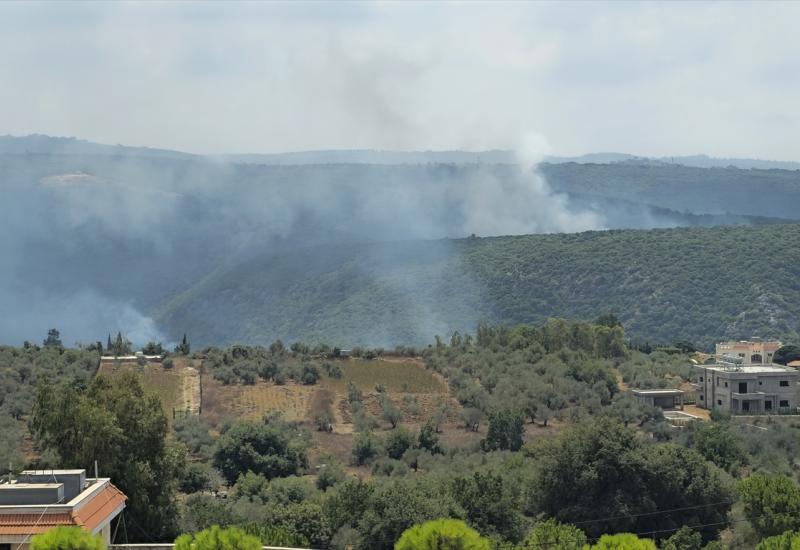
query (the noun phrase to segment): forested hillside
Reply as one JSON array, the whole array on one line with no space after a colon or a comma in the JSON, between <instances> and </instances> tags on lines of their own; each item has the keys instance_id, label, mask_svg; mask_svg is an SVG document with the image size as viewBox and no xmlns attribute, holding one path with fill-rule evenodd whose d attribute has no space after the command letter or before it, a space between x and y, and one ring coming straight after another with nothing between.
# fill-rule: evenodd
<instances>
[{"instance_id":1,"label":"forested hillside","mask_svg":"<svg viewBox=\"0 0 800 550\"><path fill-rule=\"evenodd\" d=\"M386 345L427 342L431 334L472 329L481 318L498 322L535 321L550 315L576 315L592 319L598 310L619 309L636 337L667 340L679 336L708 342L719 334L773 330L779 334L795 331L781 315L793 307L779 302L786 285L771 283L772 243L756 242L760 235L777 236L774 262L789 262L780 229L754 233L752 249L744 254L737 236L730 239L738 257L725 268L744 271L721 309L716 303L685 322L673 311L687 296L664 298L681 285L670 275L678 262L689 267L676 277L702 273L707 281L721 249L714 248L718 233L708 233L708 248L674 260L689 243L654 235L618 233L502 240L399 242L416 240L628 229L787 223L800 217L800 171L689 167L641 160L610 163L544 163L532 172L487 156L471 162L462 155L439 157L425 153L410 164L322 164L276 165L247 164L178 153L33 136L0 139L0 249L5 265L0 274L0 300L7 314L0 319L2 343L23 343L53 326L61 327L66 342L91 341L120 331L137 344L180 337L188 329L201 343L266 342L278 336ZM588 274L618 280L613 268L632 270L623 288L586 287ZM595 267L608 257L592 246L609 246L619 263ZM755 280L756 269L767 291L759 293L742 281ZM775 301L775 323L758 314ZM705 299L686 300L693 309ZM576 271L560 258L571 257ZM731 325L742 311L748 316ZM650 257L659 246L661 258Z\"/></svg>"},{"instance_id":2,"label":"forested hillside","mask_svg":"<svg viewBox=\"0 0 800 550\"><path fill-rule=\"evenodd\" d=\"M480 320L509 324L540 321L552 315L591 320L604 311L614 312L624 323L630 338L655 342L686 340L707 348L719 339L756 336L796 339L800 325L800 283L797 276L800 259L800 225L782 225L591 232L567 234L347 245L301 249L258 257L217 272L166 305L157 320L175 336L187 330L197 342L233 342L266 343L278 337L349 345L358 344L385 345L427 343L431 334L449 335L453 330L472 331Z\"/></svg>"},{"instance_id":3,"label":"forested hillside","mask_svg":"<svg viewBox=\"0 0 800 550\"><path fill-rule=\"evenodd\" d=\"M671 164L628 161L609 164L543 164L539 168L554 188L560 191L588 193L608 197L646 203L670 209L695 213L732 213L797 219L797 203L792 200L782 201L797 192L800 179L800 170L769 170L757 169L745 170L733 167L701 168Z\"/></svg>"}]
</instances>

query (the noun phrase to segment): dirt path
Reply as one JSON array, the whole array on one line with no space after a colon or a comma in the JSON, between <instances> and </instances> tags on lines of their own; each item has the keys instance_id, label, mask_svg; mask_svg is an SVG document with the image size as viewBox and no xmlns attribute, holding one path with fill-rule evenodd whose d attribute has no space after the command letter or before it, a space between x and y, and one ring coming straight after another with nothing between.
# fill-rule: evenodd
<instances>
[{"instance_id":1,"label":"dirt path","mask_svg":"<svg viewBox=\"0 0 800 550\"><path fill-rule=\"evenodd\" d=\"M181 378L181 383L180 400L176 408L182 411L186 411L191 415L200 415L200 398L201 394L200 385L200 376L199 372L196 368L187 365L182 371Z\"/></svg>"},{"instance_id":2,"label":"dirt path","mask_svg":"<svg viewBox=\"0 0 800 550\"><path fill-rule=\"evenodd\" d=\"M694 405L684 405L683 412L693 415L703 420L710 420L710 411L701 408Z\"/></svg>"},{"instance_id":3,"label":"dirt path","mask_svg":"<svg viewBox=\"0 0 800 550\"><path fill-rule=\"evenodd\" d=\"M354 431L354 427L352 423L346 422L344 417L342 414L341 409L342 403L346 400L341 396L337 396L331 408L334 416L334 421L332 427L334 433L343 434L352 434Z\"/></svg>"},{"instance_id":4,"label":"dirt path","mask_svg":"<svg viewBox=\"0 0 800 550\"><path fill-rule=\"evenodd\" d=\"M626 392L629 388L628 384L624 382L623 376L617 368L614 368L613 370L620 392Z\"/></svg>"}]
</instances>

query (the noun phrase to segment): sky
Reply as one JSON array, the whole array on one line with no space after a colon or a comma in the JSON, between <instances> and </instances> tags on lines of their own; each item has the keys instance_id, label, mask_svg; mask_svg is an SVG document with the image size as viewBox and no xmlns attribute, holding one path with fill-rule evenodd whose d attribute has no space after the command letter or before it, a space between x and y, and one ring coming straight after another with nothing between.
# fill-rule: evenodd
<instances>
[{"instance_id":1,"label":"sky","mask_svg":"<svg viewBox=\"0 0 800 550\"><path fill-rule=\"evenodd\" d=\"M158 147L198 153L263 153L321 149L466 150L536 148L538 154L570 155L610 151L652 156L696 154L800 161L800 2L538 3L332 3L158 3L24 3L0 2L0 134L74 136L103 143Z\"/></svg>"}]
</instances>

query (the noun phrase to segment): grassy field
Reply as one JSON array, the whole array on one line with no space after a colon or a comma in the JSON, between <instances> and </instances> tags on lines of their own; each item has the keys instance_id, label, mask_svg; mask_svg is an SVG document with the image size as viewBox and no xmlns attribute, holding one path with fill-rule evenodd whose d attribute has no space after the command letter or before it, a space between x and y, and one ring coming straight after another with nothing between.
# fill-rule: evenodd
<instances>
[{"instance_id":1,"label":"grassy field","mask_svg":"<svg viewBox=\"0 0 800 550\"><path fill-rule=\"evenodd\" d=\"M103 361L98 370L98 375L104 375L112 377L123 372L133 372L138 374L146 391L156 393L161 400L164 412L170 423L173 417L173 410L177 405L181 397L182 371L183 365L176 361L175 366L171 369L164 369L161 363L148 363L144 366L140 366L132 361L123 361L107 362Z\"/></svg>"},{"instance_id":2,"label":"grassy field","mask_svg":"<svg viewBox=\"0 0 800 550\"><path fill-rule=\"evenodd\" d=\"M356 358L346 359L334 363L342 369L343 375L340 379L326 378L323 384L338 393L345 393L349 382L352 382L364 392L373 392L377 383L383 384L389 393L446 394L446 384L432 372L426 369L421 360L412 358L383 358L371 360Z\"/></svg>"}]
</instances>

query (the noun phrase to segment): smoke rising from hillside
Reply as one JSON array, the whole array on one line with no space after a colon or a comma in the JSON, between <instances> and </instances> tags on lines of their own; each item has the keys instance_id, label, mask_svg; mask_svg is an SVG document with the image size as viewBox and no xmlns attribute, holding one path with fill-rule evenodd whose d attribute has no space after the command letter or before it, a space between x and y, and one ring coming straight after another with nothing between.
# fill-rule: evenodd
<instances>
[{"instance_id":1,"label":"smoke rising from hillside","mask_svg":"<svg viewBox=\"0 0 800 550\"><path fill-rule=\"evenodd\" d=\"M151 339L167 340L151 317L160 306L222 265L278 249L358 241L419 239L574 231L603 227L597 214L570 211L565 197L551 192L544 179L529 167L505 165L331 166L249 166L199 160L166 161L134 156L109 157L69 155L40 158L17 156L0 157L0 173L4 187L0 251L6 259L0 282L0 307L10 314L0 323L0 336L4 342L38 341L50 326L59 328L67 341L94 341L119 330L139 345ZM414 294L415 281L404 281L397 290ZM422 311L426 305L415 298Z\"/></svg>"}]
</instances>

